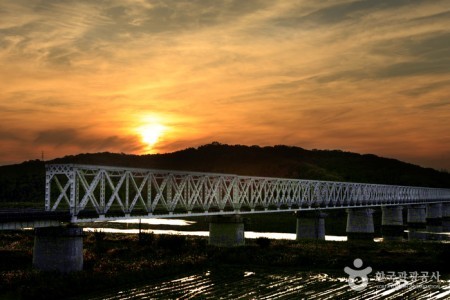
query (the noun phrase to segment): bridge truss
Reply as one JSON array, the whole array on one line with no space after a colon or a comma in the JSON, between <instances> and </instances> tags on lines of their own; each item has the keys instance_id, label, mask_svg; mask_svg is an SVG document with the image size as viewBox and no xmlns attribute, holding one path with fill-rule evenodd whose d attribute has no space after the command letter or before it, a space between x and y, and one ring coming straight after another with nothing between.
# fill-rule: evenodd
<instances>
[{"instance_id":1,"label":"bridge truss","mask_svg":"<svg viewBox=\"0 0 450 300\"><path fill-rule=\"evenodd\" d=\"M450 190L444 189L343 182L240 176L236 175L114 167L83 165L61 165L54 164L46 166L45 211L56 211L63 210L70 211L73 223L97 220L111 220L131 218L150 218L182 216L255 213L297 210L347 208L388 205L419 204L450 201Z\"/></svg>"}]
</instances>

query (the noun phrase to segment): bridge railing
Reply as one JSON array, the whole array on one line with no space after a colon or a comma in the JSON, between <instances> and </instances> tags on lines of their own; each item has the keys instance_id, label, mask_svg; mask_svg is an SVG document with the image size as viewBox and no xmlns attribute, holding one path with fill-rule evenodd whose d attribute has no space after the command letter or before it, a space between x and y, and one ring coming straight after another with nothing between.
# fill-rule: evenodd
<instances>
[{"instance_id":1,"label":"bridge railing","mask_svg":"<svg viewBox=\"0 0 450 300\"><path fill-rule=\"evenodd\" d=\"M46 191L45 207L46 211L67 210L76 218L90 212L92 216L101 218L119 214L126 217L135 214L149 216L179 214L213 214L237 212L260 212L278 210L333 208L403 204L414 204L450 201L450 190L446 189L357 183L242 176L227 174L201 173L131 168L78 165L46 165Z\"/></svg>"}]
</instances>

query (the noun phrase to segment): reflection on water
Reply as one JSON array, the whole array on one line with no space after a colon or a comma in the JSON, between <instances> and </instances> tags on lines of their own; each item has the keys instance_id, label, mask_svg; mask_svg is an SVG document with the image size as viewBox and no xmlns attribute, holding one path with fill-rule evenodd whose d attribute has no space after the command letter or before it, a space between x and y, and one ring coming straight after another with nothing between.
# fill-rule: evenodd
<instances>
[{"instance_id":1,"label":"reflection on water","mask_svg":"<svg viewBox=\"0 0 450 300\"><path fill-rule=\"evenodd\" d=\"M204 231L188 231L168 230L146 229L142 229L141 231L142 233L165 234L183 235L196 236L208 236L210 232ZM139 233L139 229L128 229L106 228L94 228L84 227L83 230L85 232L97 232L114 233L133 234L137 234Z\"/></svg>"},{"instance_id":2,"label":"reflection on water","mask_svg":"<svg viewBox=\"0 0 450 300\"><path fill-rule=\"evenodd\" d=\"M136 287L110 293L94 299L198 299L283 299L287 298L296 299L435 299L450 299L450 281L425 281L419 280L406 282L399 278L392 278L388 281L376 281L373 274L369 279L369 286L361 292L352 291L349 287L346 275L343 271L332 274L283 269L255 267L255 268L223 267L202 271L194 271L177 277L156 282L141 283ZM295 240L296 235L291 233L259 232L245 231L245 237L252 239L263 237L278 239ZM209 231L190 231L174 230L144 229L140 231L147 233L204 236L209 236ZM186 226L195 223L183 220L151 219L142 219L142 223L157 225L169 225ZM139 229L95 228L84 228L85 231L100 231L114 233L122 233L137 234ZM333 241L347 241L346 236L326 236L326 240ZM139 220L128 221L122 223L138 223Z\"/></svg>"},{"instance_id":3,"label":"reflection on water","mask_svg":"<svg viewBox=\"0 0 450 300\"><path fill-rule=\"evenodd\" d=\"M154 225L162 225L185 226L191 225L196 223L195 221L191 221L180 219L163 219L152 218L148 219L134 219L110 221L108 222L111 223L138 224L138 223ZM245 231L245 238L252 239L256 239L261 237L265 237L271 239L275 239L296 240L296 234L292 233L264 232ZM162 234L169 234L191 236L209 236L209 231L189 231L179 230L141 229L141 232L145 233ZM90 232L99 231L107 233L139 234L139 229L130 229L108 228L91 228L87 227L82 229L86 232ZM347 236L333 236L327 235L324 240L333 241L347 241Z\"/></svg>"},{"instance_id":4,"label":"reflection on water","mask_svg":"<svg viewBox=\"0 0 450 300\"><path fill-rule=\"evenodd\" d=\"M168 219L150 218L148 219L134 219L109 221L109 223L139 224L138 223L153 225L186 226L187 226L197 223L194 221L190 221L182 219ZM271 239L296 240L296 234L292 233L266 232L245 231L245 238L252 239L256 239L261 237L265 237ZM192 236L207 236L209 235L208 231L195 231L173 230L162 230L156 229L146 230L142 229L140 232L158 234L170 234ZM441 233L421 231L417 231L415 234L416 239L420 239L439 240L445 242L450 241L450 233L443 232ZM99 231L110 233L136 234L140 231L137 229L128 229L106 228L84 228L84 231L90 232ZM331 241L347 241L347 236L336 236L326 235L324 240ZM374 242L380 242L384 240L381 238L374 238ZM405 233L409 233L409 231L405 229Z\"/></svg>"},{"instance_id":5,"label":"reflection on water","mask_svg":"<svg viewBox=\"0 0 450 300\"><path fill-rule=\"evenodd\" d=\"M261 237L265 237L271 239L277 239L296 240L296 234L288 233L261 232L245 231L245 238L256 239ZM144 229L140 230L142 233L165 234L181 235L190 236L209 236L209 231L186 231L172 230ZM99 231L107 233L114 233L135 234L139 234L139 229L128 229L106 228L95 228L85 227L82 231L88 232L92 232ZM329 236L325 236L325 240L332 241L346 241L348 237L344 236Z\"/></svg>"},{"instance_id":6,"label":"reflection on water","mask_svg":"<svg viewBox=\"0 0 450 300\"><path fill-rule=\"evenodd\" d=\"M136 219L122 220L108 221L111 223L121 223L138 224L138 223L154 225L167 225L182 226L186 226L197 223L194 221L190 221L179 219L164 219L152 218L150 219Z\"/></svg>"},{"instance_id":7,"label":"reflection on water","mask_svg":"<svg viewBox=\"0 0 450 300\"><path fill-rule=\"evenodd\" d=\"M142 284L138 287L111 293L95 299L194 299L198 298L205 299L299 299L421 299L445 299L450 293L450 286L448 281L426 282L411 281L407 284L400 285L396 284L389 285L397 279L386 282L381 282L371 278L368 287L361 292L357 292L350 289L347 283L347 278L338 273L331 274L272 268L254 268L222 267L204 272L199 271L184 275L171 280L165 280L148 284ZM421 288L419 284L427 284L433 288Z\"/></svg>"}]
</instances>

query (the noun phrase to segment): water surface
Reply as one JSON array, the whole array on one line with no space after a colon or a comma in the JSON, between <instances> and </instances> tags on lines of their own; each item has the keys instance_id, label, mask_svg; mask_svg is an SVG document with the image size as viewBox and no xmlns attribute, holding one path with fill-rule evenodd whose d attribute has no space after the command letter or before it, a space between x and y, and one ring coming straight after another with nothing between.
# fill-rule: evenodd
<instances>
[{"instance_id":1,"label":"water surface","mask_svg":"<svg viewBox=\"0 0 450 300\"><path fill-rule=\"evenodd\" d=\"M204 271L199 271L169 279L151 283L143 283L136 287L115 291L101 296L97 296L89 299L106 299L110 300L119 299L205 299L381 299L448 299L450 295L450 281L412 281L402 285L393 280L381 282L382 281L371 280L367 288L360 292L354 291L348 286L346 277L338 273L308 272L288 269L272 268L251 268L223 267ZM429 288L424 288L425 284Z\"/></svg>"}]
</instances>

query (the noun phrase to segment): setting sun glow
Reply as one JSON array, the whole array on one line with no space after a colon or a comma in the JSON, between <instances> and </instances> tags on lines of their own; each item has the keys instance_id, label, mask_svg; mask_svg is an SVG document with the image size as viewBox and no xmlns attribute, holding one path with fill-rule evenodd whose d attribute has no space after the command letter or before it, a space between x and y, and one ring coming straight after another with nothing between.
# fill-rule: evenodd
<instances>
[{"instance_id":1,"label":"setting sun glow","mask_svg":"<svg viewBox=\"0 0 450 300\"><path fill-rule=\"evenodd\" d=\"M89 0L61 1L10 0L0 2L0 165L13 164L41 158L44 151L46 160L82 153L112 152L140 155L172 152L216 142L227 144L270 146L277 145L299 146L305 149L332 149L360 153L369 153L438 169L450 170L450 2L445 0L425 1L365 1L357 0L335 1L241 1L237 0L205 1L178 0L174 1L140 0L93 1Z\"/></svg>"},{"instance_id":2,"label":"setting sun glow","mask_svg":"<svg viewBox=\"0 0 450 300\"><path fill-rule=\"evenodd\" d=\"M154 146L158 141L163 134L166 128L166 127L162 125L157 123L152 123L154 124L148 124L143 126L138 129L138 132L141 137L142 142L146 145L147 151L151 152L151 151Z\"/></svg>"}]
</instances>

